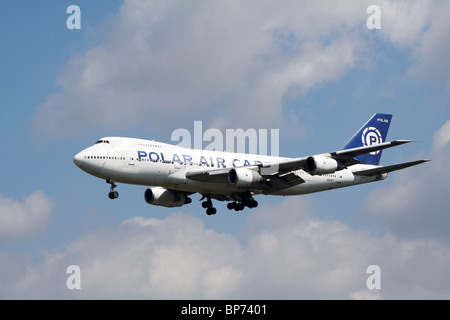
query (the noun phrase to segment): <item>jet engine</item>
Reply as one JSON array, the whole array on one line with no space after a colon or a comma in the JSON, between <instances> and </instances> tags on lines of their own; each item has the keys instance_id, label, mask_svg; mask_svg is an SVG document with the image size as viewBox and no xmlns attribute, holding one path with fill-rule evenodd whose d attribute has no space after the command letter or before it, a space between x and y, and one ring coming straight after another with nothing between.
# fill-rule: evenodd
<instances>
[{"instance_id":1,"label":"jet engine","mask_svg":"<svg viewBox=\"0 0 450 320\"><path fill-rule=\"evenodd\" d=\"M312 175L319 174L319 175L324 174L328 174L336 172L338 167L338 164L336 160L332 158L323 156L311 156L307 158L305 170Z\"/></svg>"},{"instance_id":2,"label":"jet engine","mask_svg":"<svg viewBox=\"0 0 450 320\"><path fill-rule=\"evenodd\" d=\"M259 183L262 179L262 177L257 171L245 168L233 168L229 171L228 176L228 180L230 184L238 186L247 187L251 185Z\"/></svg>"},{"instance_id":3,"label":"jet engine","mask_svg":"<svg viewBox=\"0 0 450 320\"><path fill-rule=\"evenodd\" d=\"M179 207L185 204L191 203L192 200L183 193L179 193L160 187L154 187L146 190L144 195L145 201L149 204L166 207Z\"/></svg>"}]
</instances>

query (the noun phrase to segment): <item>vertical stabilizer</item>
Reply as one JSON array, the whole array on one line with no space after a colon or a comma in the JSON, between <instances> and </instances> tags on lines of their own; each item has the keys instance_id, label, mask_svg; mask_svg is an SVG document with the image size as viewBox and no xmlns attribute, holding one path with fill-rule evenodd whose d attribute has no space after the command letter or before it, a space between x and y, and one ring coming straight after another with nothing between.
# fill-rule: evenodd
<instances>
[{"instance_id":1,"label":"vertical stabilizer","mask_svg":"<svg viewBox=\"0 0 450 320\"><path fill-rule=\"evenodd\" d=\"M343 148L344 150L359 147L382 143L385 142L390 124L391 123L392 115L388 114L377 113L372 116L346 144ZM364 164L379 165L380 159L382 154L382 150L354 157L359 161Z\"/></svg>"}]
</instances>

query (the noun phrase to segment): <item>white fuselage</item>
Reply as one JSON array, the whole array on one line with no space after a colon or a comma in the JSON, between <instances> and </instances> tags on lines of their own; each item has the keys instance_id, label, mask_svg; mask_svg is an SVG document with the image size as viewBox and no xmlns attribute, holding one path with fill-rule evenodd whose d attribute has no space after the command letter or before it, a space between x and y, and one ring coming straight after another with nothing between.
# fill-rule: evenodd
<instances>
[{"instance_id":1,"label":"white fuselage","mask_svg":"<svg viewBox=\"0 0 450 320\"><path fill-rule=\"evenodd\" d=\"M190 179L186 177L186 173L192 171L249 166L269 163L288 158L281 158L268 156L190 149L154 141L131 138L110 137L101 139L95 144L77 154L74 159L75 164L83 170L88 173L102 179L113 179L119 183L149 186L160 186L168 189L206 194L231 194L245 191L235 185L224 183L203 182ZM293 172L306 182L271 193L275 195L297 195L333 189L370 182L386 178L387 174L376 176L365 176L353 175L354 171L362 170L376 167L378 166L357 164L331 174L319 175L312 175L302 170Z\"/></svg>"}]
</instances>

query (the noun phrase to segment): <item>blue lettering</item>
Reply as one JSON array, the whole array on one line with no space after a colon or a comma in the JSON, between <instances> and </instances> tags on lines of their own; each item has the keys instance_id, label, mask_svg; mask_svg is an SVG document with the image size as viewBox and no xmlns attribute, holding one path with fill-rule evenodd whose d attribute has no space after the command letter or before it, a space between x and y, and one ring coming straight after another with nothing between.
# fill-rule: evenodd
<instances>
[{"instance_id":1,"label":"blue lettering","mask_svg":"<svg viewBox=\"0 0 450 320\"><path fill-rule=\"evenodd\" d=\"M200 165L205 164L208 166L209 166L209 165L205 157L203 156L201 156L200 161Z\"/></svg>"},{"instance_id":2,"label":"blue lettering","mask_svg":"<svg viewBox=\"0 0 450 320\"><path fill-rule=\"evenodd\" d=\"M225 159L223 158L216 157L217 162L217 166L220 167L221 164L223 168L227 167L225 165Z\"/></svg>"},{"instance_id":3,"label":"blue lettering","mask_svg":"<svg viewBox=\"0 0 450 320\"><path fill-rule=\"evenodd\" d=\"M164 163L167 161L165 161L163 153L162 152L160 153L162 162Z\"/></svg>"},{"instance_id":4,"label":"blue lettering","mask_svg":"<svg viewBox=\"0 0 450 320\"><path fill-rule=\"evenodd\" d=\"M238 159L233 159L232 164L235 168L236 166L236 162L237 162L241 161Z\"/></svg>"},{"instance_id":5,"label":"blue lettering","mask_svg":"<svg viewBox=\"0 0 450 320\"><path fill-rule=\"evenodd\" d=\"M150 152L149 155L150 160L154 162L160 161L159 160L159 155L155 152ZM156 159L155 157L156 155Z\"/></svg>"},{"instance_id":6,"label":"blue lettering","mask_svg":"<svg viewBox=\"0 0 450 320\"><path fill-rule=\"evenodd\" d=\"M262 165L262 162L258 160L255 160L254 163L256 165Z\"/></svg>"},{"instance_id":7,"label":"blue lettering","mask_svg":"<svg viewBox=\"0 0 450 320\"><path fill-rule=\"evenodd\" d=\"M244 160L244 166L250 166L250 162L248 160Z\"/></svg>"},{"instance_id":8,"label":"blue lettering","mask_svg":"<svg viewBox=\"0 0 450 320\"><path fill-rule=\"evenodd\" d=\"M147 153L143 151L137 151L138 155L138 160L139 162L141 158L146 157L147 157Z\"/></svg>"},{"instance_id":9,"label":"blue lettering","mask_svg":"<svg viewBox=\"0 0 450 320\"><path fill-rule=\"evenodd\" d=\"M188 163L192 165L192 157L189 155L183 155L184 163L187 164L188 164Z\"/></svg>"},{"instance_id":10,"label":"blue lettering","mask_svg":"<svg viewBox=\"0 0 450 320\"><path fill-rule=\"evenodd\" d=\"M173 163L178 162L179 164L183 164L182 163L178 155L174 153L173 155L172 164L175 164Z\"/></svg>"}]
</instances>

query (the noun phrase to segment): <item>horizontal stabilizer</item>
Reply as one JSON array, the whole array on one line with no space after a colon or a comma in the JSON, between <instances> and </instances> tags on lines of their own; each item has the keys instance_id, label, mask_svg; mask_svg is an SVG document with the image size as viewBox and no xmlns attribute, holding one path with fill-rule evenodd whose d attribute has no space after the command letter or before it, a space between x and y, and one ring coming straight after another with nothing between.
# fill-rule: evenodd
<instances>
[{"instance_id":1,"label":"horizontal stabilizer","mask_svg":"<svg viewBox=\"0 0 450 320\"><path fill-rule=\"evenodd\" d=\"M378 144L375 144L368 146L359 147L338 151L334 153L336 157L343 156L357 157L357 156L373 152L379 151L384 149L393 147L401 145L407 143L414 142L414 140L393 140L395 141L386 142Z\"/></svg>"},{"instance_id":2,"label":"horizontal stabilizer","mask_svg":"<svg viewBox=\"0 0 450 320\"><path fill-rule=\"evenodd\" d=\"M429 160L419 160L415 161L403 163L402 163L394 165L378 167L377 168L364 170L353 172L354 175L365 176L370 176L375 175L392 172L393 171L399 170L413 166L426 162L431 161Z\"/></svg>"}]
</instances>

